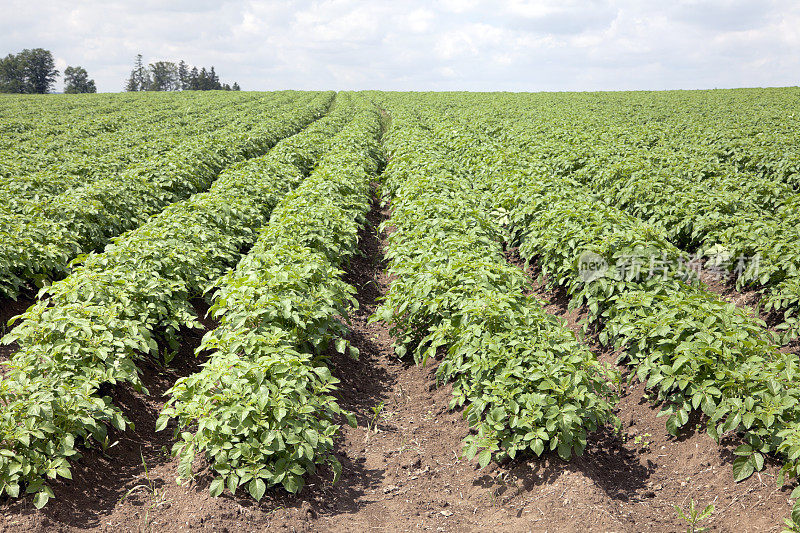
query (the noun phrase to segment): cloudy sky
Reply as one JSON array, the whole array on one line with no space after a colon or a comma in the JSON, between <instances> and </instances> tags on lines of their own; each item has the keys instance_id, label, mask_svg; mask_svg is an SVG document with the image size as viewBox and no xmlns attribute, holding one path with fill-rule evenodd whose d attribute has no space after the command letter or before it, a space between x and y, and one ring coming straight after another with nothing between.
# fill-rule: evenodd
<instances>
[{"instance_id":1,"label":"cloudy sky","mask_svg":"<svg viewBox=\"0 0 800 533\"><path fill-rule=\"evenodd\" d=\"M800 81L800 2L789 0L659 0L545 0L494 2L467 0L417 0L392 2L349 0L267 2L247 0L48 0L0 0L0 55L40 46L52 51L61 70L68 65L83 65L97 82L99 91L120 91L139 51L147 62L184 59L192 65L214 65L223 82L238 81L245 90L296 89L501 90L517 91L651 89L798 85Z\"/></svg>"}]
</instances>

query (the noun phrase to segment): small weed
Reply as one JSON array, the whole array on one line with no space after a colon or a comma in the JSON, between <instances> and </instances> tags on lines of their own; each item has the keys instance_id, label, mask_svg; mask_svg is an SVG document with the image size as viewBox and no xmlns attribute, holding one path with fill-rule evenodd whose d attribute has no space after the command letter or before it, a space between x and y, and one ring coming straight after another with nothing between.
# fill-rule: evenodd
<instances>
[{"instance_id":1,"label":"small weed","mask_svg":"<svg viewBox=\"0 0 800 533\"><path fill-rule=\"evenodd\" d=\"M634 435L632 439L633 443L637 449L640 449L644 451L648 451L653 443L649 439L653 436L649 433L645 433L641 435ZM631 438L631 436L623 432L622 428L615 428L615 433L619 435L623 443L627 443Z\"/></svg>"},{"instance_id":2,"label":"small weed","mask_svg":"<svg viewBox=\"0 0 800 533\"><path fill-rule=\"evenodd\" d=\"M644 450L649 450L651 445L649 438L653 436L647 432L642 435L638 435L634 437L633 441L637 448L640 448Z\"/></svg>"},{"instance_id":3,"label":"small weed","mask_svg":"<svg viewBox=\"0 0 800 533\"><path fill-rule=\"evenodd\" d=\"M693 498L686 514L678 505L674 505L679 517L680 518L687 522L687 533L700 533L710 530L706 527L698 527L697 524L701 521L706 519L714 512L715 508L713 504L710 504L701 511L695 504Z\"/></svg>"},{"instance_id":4,"label":"small weed","mask_svg":"<svg viewBox=\"0 0 800 533\"><path fill-rule=\"evenodd\" d=\"M367 426L368 431L372 431L373 433L377 433L377 424L382 412L384 408L384 403L382 400L379 404L371 408L373 415L369 422Z\"/></svg>"},{"instance_id":5,"label":"small weed","mask_svg":"<svg viewBox=\"0 0 800 533\"><path fill-rule=\"evenodd\" d=\"M140 455L145 472L145 483L141 483L131 488L120 498L119 503L122 503L133 494L139 491L144 491L147 495L149 502L143 518L143 526L138 529L142 531L152 532L153 528L150 522L150 516L153 511L167 502L165 493L159 489L155 482L150 476L148 467L140 449Z\"/></svg>"},{"instance_id":6,"label":"small weed","mask_svg":"<svg viewBox=\"0 0 800 533\"><path fill-rule=\"evenodd\" d=\"M166 368L179 352L176 350L170 350L164 349L161 355L162 366Z\"/></svg>"}]
</instances>

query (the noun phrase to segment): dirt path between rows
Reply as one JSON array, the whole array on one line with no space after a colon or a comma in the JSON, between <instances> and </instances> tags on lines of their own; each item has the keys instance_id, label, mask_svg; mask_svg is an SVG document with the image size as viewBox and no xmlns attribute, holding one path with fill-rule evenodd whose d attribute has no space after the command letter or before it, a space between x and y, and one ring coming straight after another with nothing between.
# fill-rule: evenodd
<instances>
[{"instance_id":1,"label":"dirt path between rows","mask_svg":"<svg viewBox=\"0 0 800 533\"><path fill-rule=\"evenodd\" d=\"M461 441L470 431L459 412L449 412L450 386L435 388L435 365L424 368L398 361L393 354L386 325L365 323L388 286L382 255L384 242L369 232L362 234L362 257L349 266L347 280L357 288L360 309L352 318L352 341L363 353L358 363L342 357L334 358L334 373L342 379L342 405L359 414L359 429L345 428L337 454L345 466L341 481L333 486L320 479L301 499L299 511L295 501L275 516L274 525L292 531L302 524L310 531L482 531L677 531L685 528L673 506L687 507L692 498L702 507L713 502L717 511L702 524L719 531L778 531L789 511L788 488L780 489L774 484L775 466L738 485L732 480L730 447L721 447L703 433L693 433L676 440L668 435L656 408L645 399L642 384L625 385L617 414L625 425L621 436L609 429L594 434L584 456L567 464L552 455L539 459L517 460L503 466L493 464L482 470L460 459ZM536 294L544 300L547 311L563 318L576 333L585 310L567 311L565 295L536 284ZM614 356L590 337L585 340L602 359L611 362ZM370 219L374 227L389 216L387 210L373 211ZM384 405L377 419L377 432L366 429L379 405ZM508 259L522 267L520 260L512 255Z\"/></svg>"},{"instance_id":2,"label":"dirt path between rows","mask_svg":"<svg viewBox=\"0 0 800 533\"><path fill-rule=\"evenodd\" d=\"M24 313L26 309L35 303L35 299L29 296L21 296L15 300L8 298L0 298L0 338L4 337L6 333L10 332L18 322L18 321L13 324L9 325L9 321L13 318ZM12 355L19 349L17 343L5 344L0 343L0 363L9 360ZM5 374L5 367L0 367L0 375Z\"/></svg>"},{"instance_id":3,"label":"dirt path between rows","mask_svg":"<svg viewBox=\"0 0 800 533\"><path fill-rule=\"evenodd\" d=\"M147 397L122 388L113 394L136 424L136 430L112 436L116 444L105 452L91 450L75 465L74 480L54 483L56 497L41 512L34 509L29 498L0 504L0 531L219 531L481 531L685 531L672 505L686 507L692 498L701 505L715 503L716 513L704 524L722 532L777 531L789 510L789 489L779 490L774 484L774 466L738 485L732 481L730 454L702 433L678 439L669 438L656 410L644 398L640 384L625 387L618 414L624 423L623 436L606 429L593 435L585 455L567 464L552 455L478 469L476 464L460 459L461 441L470 431L460 412L449 411L450 386L435 387L435 363L424 368L396 359L387 325L366 323L388 286L383 257L384 240L374 230L390 214L375 202L360 238L361 255L346 267L346 280L356 287L360 308L351 315L351 342L362 352L358 361L332 353L331 369L341 382L338 394L341 405L357 414L358 428L344 427L335 452L343 467L342 479L332 485L333 473L321 468L298 496L271 489L260 504L242 495L213 498L208 495L209 476L201 475L192 485L176 486L177 462L167 454L173 442L171 431L153 433L165 392L177 378L197 370L199 362L192 354L204 332L215 325L206 319L204 329L185 332L182 350L167 370L153 363L145 366L144 380L152 394ZM581 311L567 312L565 295L537 286L537 295L546 301L546 308L577 331ZM606 361L613 357L588 339L590 346ZM195 302L199 314L205 311L203 302Z\"/></svg>"}]
</instances>

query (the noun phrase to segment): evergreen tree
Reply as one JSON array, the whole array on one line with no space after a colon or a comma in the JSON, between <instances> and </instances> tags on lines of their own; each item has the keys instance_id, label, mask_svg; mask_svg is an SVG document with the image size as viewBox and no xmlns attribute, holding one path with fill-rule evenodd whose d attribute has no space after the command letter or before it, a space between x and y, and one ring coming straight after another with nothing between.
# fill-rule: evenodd
<instances>
[{"instance_id":1,"label":"evergreen tree","mask_svg":"<svg viewBox=\"0 0 800 533\"><path fill-rule=\"evenodd\" d=\"M129 92L133 92L138 91L138 85L136 79L136 71L132 70L130 75L125 85L125 91Z\"/></svg>"},{"instance_id":2,"label":"evergreen tree","mask_svg":"<svg viewBox=\"0 0 800 533\"><path fill-rule=\"evenodd\" d=\"M189 79L190 90L200 90L199 81L199 73L197 67L193 66L190 73L190 81Z\"/></svg>"},{"instance_id":3,"label":"evergreen tree","mask_svg":"<svg viewBox=\"0 0 800 533\"><path fill-rule=\"evenodd\" d=\"M212 65L209 72L209 89L212 90L220 89L221 87L219 82L219 78L215 71L215 67Z\"/></svg>"},{"instance_id":4,"label":"evergreen tree","mask_svg":"<svg viewBox=\"0 0 800 533\"><path fill-rule=\"evenodd\" d=\"M141 53L138 53L136 59L134 69L134 75L133 77L137 91L144 91L149 90L151 82L149 73L143 62L143 57Z\"/></svg>"},{"instance_id":5,"label":"evergreen tree","mask_svg":"<svg viewBox=\"0 0 800 533\"><path fill-rule=\"evenodd\" d=\"M222 83L213 65L208 69L189 65L182 59L176 64L171 62L161 61L150 64L148 68L144 67L141 54L137 54L135 66L126 82L125 90L130 91L153 90L157 91L174 90L241 90L237 82L232 85Z\"/></svg>"},{"instance_id":6,"label":"evergreen tree","mask_svg":"<svg viewBox=\"0 0 800 533\"><path fill-rule=\"evenodd\" d=\"M184 60L181 60L178 65L178 75L180 86L180 90L185 90L189 89L189 72L188 67Z\"/></svg>"},{"instance_id":7,"label":"evergreen tree","mask_svg":"<svg viewBox=\"0 0 800 533\"><path fill-rule=\"evenodd\" d=\"M198 90L209 90L209 81L208 74L205 68L206 67L202 67L198 79Z\"/></svg>"}]
</instances>

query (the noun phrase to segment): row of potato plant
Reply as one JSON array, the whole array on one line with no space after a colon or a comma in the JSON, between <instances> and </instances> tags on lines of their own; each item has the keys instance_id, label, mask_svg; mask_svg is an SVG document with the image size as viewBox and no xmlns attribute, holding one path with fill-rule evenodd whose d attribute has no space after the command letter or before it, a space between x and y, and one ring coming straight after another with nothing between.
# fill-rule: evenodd
<instances>
[{"instance_id":1,"label":"row of potato plant","mask_svg":"<svg viewBox=\"0 0 800 533\"><path fill-rule=\"evenodd\" d=\"M470 143L475 131L487 131L499 139L497 147L478 159L483 165L478 175L493 176L498 186L495 214L511 224L522 256L538 263L544 277L553 284L565 286L572 299L570 306L588 305L590 320L600 326L600 340L625 350L621 359L633 365L642 381L655 390L662 401L669 431L676 435L695 409L705 413L707 432L719 441L725 434L737 434L745 442L735 450L734 477L740 481L763 467L765 454L776 453L785 461L779 481L787 474L797 478L800 455L800 412L796 406L800 393L794 383L798 369L796 355L780 353L762 321L711 294L695 281L692 270L676 268L690 259L670 242L670 235L661 227L642 222L602 201L579 182L563 177L572 157L552 145L540 147L536 138L518 133L529 131L530 124L519 124L516 117L481 116L481 109L470 109L448 128L461 134L459 142ZM585 278L581 256L590 251L607 269L602 276ZM668 271L656 264L652 277L648 271L654 258L659 265L668 265ZM792 516L800 516L800 507L796 505ZM637 261L643 271L632 267Z\"/></svg>"},{"instance_id":2,"label":"row of potato plant","mask_svg":"<svg viewBox=\"0 0 800 533\"><path fill-rule=\"evenodd\" d=\"M252 250L239 264L216 283L211 313L220 326L207 334L198 350L212 353L200 372L179 380L169 392L170 399L159 420L157 429L164 429L170 419L176 419L174 454L180 457L179 476L191 479L193 461L198 454L207 459L215 474L209 490L214 497L227 489L234 494L240 486L259 501L269 486L279 485L291 493L303 487L303 477L322 463L331 465L338 477L341 466L332 454L333 440L340 426L336 423L343 415L354 425L353 415L342 410L332 395L337 382L326 365L326 351L333 348L346 352L347 309L357 304L353 298L354 288L342 280L341 265L357 252L358 232L370 207L370 182L378 170L382 152L379 145L381 131L379 115L374 107L365 102L353 121L339 134L313 174L279 204Z\"/></svg>"},{"instance_id":3,"label":"row of potato plant","mask_svg":"<svg viewBox=\"0 0 800 533\"><path fill-rule=\"evenodd\" d=\"M565 117L535 129L526 121L519 121L512 128L511 136L528 135L528 141L539 145L536 150L543 163L555 173L576 178L599 194L602 199L663 230L674 245L689 251L697 251L716 268L726 269L736 276L736 286L756 288L764 292L763 309L784 312L779 329L784 331L781 339L784 344L800 335L800 247L800 212L797 208L800 198L794 187L796 176L784 183L768 172L755 171L747 165L732 163L728 157L698 141L698 134L667 126L654 129L650 121L641 124L622 120L600 120L596 117L572 116L565 110ZM527 112L533 117L540 111L532 109Z\"/></svg>"},{"instance_id":4,"label":"row of potato plant","mask_svg":"<svg viewBox=\"0 0 800 533\"><path fill-rule=\"evenodd\" d=\"M225 125L226 114L245 102L269 96L263 93L257 96L252 94L246 100L219 95L203 100L176 98L151 100L146 97L141 97L138 105L124 104L106 121L89 116L72 124L69 130L55 137L38 137L26 142L16 142L6 150L0 150L0 163L3 175L0 179L0 210L26 213L40 208L40 201L61 193L72 187L85 185L113 174L139 162L164 153L186 139ZM105 128L99 131L95 130L96 122L105 123ZM87 137L85 131L96 131L94 135ZM286 93L286 100L294 97Z\"/></svg>"},{"instance_id":5,"label":"row of potato plant","mask_svg":"<svg viewBox=\"0 0 800 533\"><path fill-rule=\"evenodd\" d=\"M784 312L781 329L785 331L781 342L786 343L800 334L800 246L800 216L796 207L800 200L800 196L782 184L758 182L758 178L737 174L722 179L716 175L695 181L696 174L677 165L660 166L652 157L627 153L623 160L603 157L582 160L581 168L572 174L600 195L603 200L623 209L653 225L663 228L672 242L686 250L697 250L714 265L736 274L736 288L752 287L761 288L764 294L763 307L766 311L779 310ZM743 264L738 258L747 258Z\"/></svg>"},{"instance_id":6,"label":"row of potato plant","mask_svg":"<svg viewBox=\"0 0 800 533\"><path fill-rule=\"evenodd\" d=\"M59 167L72 168L73 158L87 150L91 153L94 146L117 137L117 133L126 130L131 126L156 125L151 119L169 119L183 112L193 114L193 109L186 109L190 106L207 111L214 108L208 106L221 104L216 97L207 102L191 96L144 98L135 99L129 96L106 94L67 102L70 98L58 97L42 100L7 97L0 99L0 131L3 135L0 141L0 188L8 182L7 178L20 178L39 171ZM112 151L115 147L109 142L106 147ZM86 173L95 173L93 169L85 168Z\"/></svg>"},{"instance_id":7,"label":"row of potato plant","mask_svg":"<svg viewBox=\"0 0 800 533\"><path fill-rule=\"evenodd\" d=\"M102 116L96 121L107 124L103 131L87 137L80 133L96 123L90 115L72 125L70 129L58 135L12 144L3 150L0 183L1 210L22 213L41 211L45 201L71 188L86 185L139 165L156 156L165 153L191 138L226 126L227 116L239 107L252 105L264 100L275 106L286 104L297 97L297 93L288 91L279 93L255 93L246 98L226 98L217 96L204 100L192 101L185 98L153 99L142 96L136 106L120 101L120 108L104 122Z\"/></svg>"},{"instance_id":8,"label":"row of potato plant","mask_svg":"<svg viewBox=\"0 0 800 533\"><path fill-rule=\"evenodd\" d=\"M492 459L555 450L564 460L582 453L587 444L587 433L614 419L611 409L615 400L610 382L619 377L604 367L559 319L546 313L530 291L530 285L523 271L507 263L501 252L505 234L488 212L492 191L481 189L481 174L475 170L485 155L476 150L479 144L489 142L488 137L476 136L460 141L451 134L452 124L440 113L421 118L411 113L412 103L392 98L387 104L392 115L392 128L386 144L392 155L385 174L393 212L385 227L392 226L387 252L393 281L382 305L373 318L391 323L391 333L398 338L396 349L401 356L410 351L417 361L425 361L445 350L436 374L439 380L455 382L451 408L465 406L465 418L477 431L465 440L465 455L485 466Z\"/></svg>"},{"instance_id":9,"label":"row of potato plant","mask_svg":"<svg viewBox=\"0 0 800 533\"><path fill-rule=\"evenodd\" d=\"M107 446L109 425L123 431L130 423L108 395L108 386L126 382L143 391L137 362L148 354L158 355L160 343L175 346L180 328L197 325L188 299L201 294L208 283L226 271L258 237L257 228L266 223L275 204L307 175L321 156L327 140L353 115L347 96L341 96L331 113L301 132L278 143L267 155L232 165L207 191L173 204L141 226L117 238L103 253L90 253L68 277L43 291L47 296L24 313L21 322L3 341L20 343L0 387L0 492L17 497L21 490L35 494L34 503L42 507L53 494L45 478L70 477L70 461L79 454L79 448L95 442ZM317 101L274 123L276 131L290 132L318 116Z\"/></svg>"},{"instance_id":10,"label":"row of potato plant","mask_svg":"<svg viewBox=\"0 0 800 533\"><path fill-rule=\"evenodd\" d=\"M31 280L38 281L65 273L69 262L77 256L101 248L113 237L138 226L168 205L208 188L226 166L264 153L279 140L296 131L326 111L333 97L332 93L312 93L292 100L286 105L273 106L270 99L237 107L235 112L227 112L228 120L226 127L187 140L172 150L120 174L73 189L45 201L41 211L28 215L0 213L0 295L16 297L21 287Z\"/></svg>"},{"instance_id":11,"label":"row of potato plant","mask_svg":"<svg viewBox=\"0 0 800 533\"><path fill-rule=\"evenodd\" d=\"M646 153L665 138L676 138L661 126L675 115L648 117L639 110L641 100L651 100L665 112L665 99L627 93L618 95L585 95L585 104L580 96L509 96L497 105L479 95L470 98L438 97L440 116L450 107L461 117L450 129L464 132L463 141L468 143L473 130L481 130L501 142L494 154L485 154L486 167L479 174L493 177L501 189L508 187L508 195L497 194L499 201L492 215L505 222L512 222L517 238L529 239L522 254L539 262L552 283L565 286L573 298L573 306L586 303L600 330L601 339L626 349L623 358L635 365L646 384L661 392L669 429L674 432L687 423L690 411L705 411L708 431L716 438L736 432L746 442L736 449L735 478L741 480L762 467L765 453L776 452L786 461L782 473L797 477L800 454L796 386L797 356L780 354L761 321L700 289L689 272L677 272L652 278L647 275L650 259L676 264L689 259L669 241L683 244L656 219L649 225L603 203L599 197L566 176L579 176L593 152L579 153L572 149L576 137L581 144L588 117L600 135L592 138L596 146L612 145L620 157L643 146ZM787 189L744 173L746 184L738 184L730 169L709 159L689 168L683 182L662 180L641 190L645 195L669 182L676 195L695 189L684 184L713 178L717 184L740 191L711 198L727 200L721 207L781 206L773 200ZM583 279L580 257L586 250L597 254L608 269L603 277ZM629 133L613 127L622 114L643 125L641 137L634 130L627 148L616 139ZM597 109L618 98L628 101L605 117L597 115ZM633 275L629 267L631 258L640 258L646 273ZM637 201L638 188L647 184L644 178L628 189L630 201ZM705 132L692 132L690 120L680 132L700 140ZM746 229L753 219L742 217L737 228ZM668 218L677 201L666 204L663 214ZM591 171L581 177L592 187ZM792 516L800 514L797 504ZM519 161L529 161L527 169Z\"/></svg>"},{"instance_id":12,"label":"row of potato plant","mask_svg":"<svg viewBox=\"0 0 800 533\"><path fill-rule=\"evenodd\" d=\"M543 277L553 285L564 286L571 297L570 307L587 305L590 321L598 323L600 341L624 350L619 360L633 366L639 379L657 392L669 432L676 435L688 424L692 411L702 411L707 432L717 441L727 434L738 434L745 442L735 450L734 477L738 482L763 468L765 453L778 453L785 460L782 472L797 477L800 454L800 391L795 381L800 372L796 355L780 353L764 323L750 313L716 297L695 282L690 271L670 268L648 272L649 262L654 257L671 265L680 264L681 252L669 242L664 232L593 198L590 192L575 181L543 174L541 168L531 167L520 173L502 203L510 212L511 223L522 257L537 264ZM598 277L586 276L580 256L588 252L596 255L607 269ZM630 268L631 258L639 258L642 270ZM515 174L504 173L505 180Z\"/></svg>"},{"instance_id":13,"label":"row of potato plant","mask_svg":"<svg viewBox=\"0 0 800 533\"><path fill-rule=\"evenodd\" d=\"M661 168L645 161L637 183L628 185L618 197L640 206L647 204L648 194L665 195L671 189L677 196L647 206L661 210L662 220L655 216L642 223L608 204L618 203L603 192L603 171L616 172L571 151L571 142L583 132L566 128L552 139L553 127L508 110L480 121L481 109L465 111L457 128L490 130L503 141L494 158L488 156L485 174L499 178L500 188L514 182L498 211L515 226L518 244L525 239L521 252L528 260L535 259L551 283L565 286L572 297L572 307L585 303L600 330L600 339L626 350L621 359L633 365L646 385L659 391L669 431L676 434L693 410L703 411L708 433L719 441L725 434L737 434L745 443L735 449L734 478L741 481L763 467L765 454L777 454L784 463L778 482L799 475L800 443L796 355L780 353L763 321L702 289L689 270L676 268L690 259L670 243L681 241L662 218L675 220L672 230L692 216L690 224L708 215L710 232L715 231L714 218L743 234L759 225L759 209L771 205L779 211L775 217L782 225L794 215L784 207L796 197L780 184L771 184L744 174L748 184L740 184L722 168L700 161L695 169L678 165L683 180L658 177L650 184L646 178ZM586 251L596 254L608 270L602 276L585 278L581 257ZM706 203L699 199L693 204L697 212L681 211L685 195L695 191L689 198L710 197ZM786 250L798 239L790 236L789 223L783 238L776 240L776 248ZM617 141L615 132L602 138L612 154ZM617 154L627 165L632 150L630 146ZM601 194L597 194L564 176L575 176ZM792 519L800 520L800 505L794 504ZM769 204L776 191L788 197ZM783 254L784 266L791 263L791 254ZM707 189L691 187L692 178ZM631 268L637 259L644 272ZM668 264L673 271L663 272L660 265ZM714 195L713 182L723 190ZM647 271L655 263L654 277Z\"/></svg>"}]
</instances>

